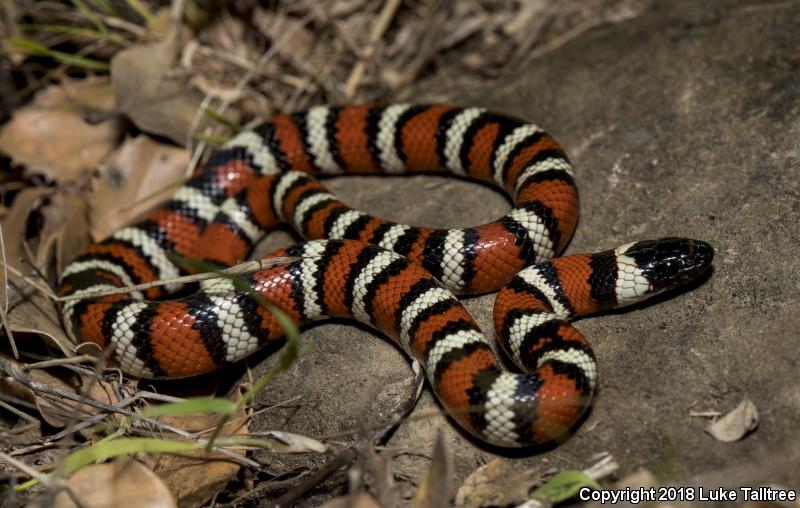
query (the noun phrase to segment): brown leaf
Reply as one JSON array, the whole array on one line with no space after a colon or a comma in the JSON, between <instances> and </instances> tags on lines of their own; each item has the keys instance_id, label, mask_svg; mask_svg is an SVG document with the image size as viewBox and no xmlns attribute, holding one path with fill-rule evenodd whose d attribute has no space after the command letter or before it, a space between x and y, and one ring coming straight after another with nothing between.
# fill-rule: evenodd
<instances>
[{"instance_id":1,"label":"brown leaf","mask_svg":"<svg viewBox=\"0 0 800 508\"><path fill-rule=\"evenodd\" d=\"M6 258L9 265L24 273L30 273L32 264L45 272L52 258L54 245L59 268L76 256L78 252L87 246L89 238L86 222L86 201L82 197L65 195L51 189L31 187L22 190L16 197L9 212L2 221L2 227ZM33 213L37 214L35 236L28 241L28 246L34 254L34 259L30 259L23 244L29 229L29 222Z\"/></svg>"},{"instance_id":2,"label":"brown leaf","mask_svg":"<svg viewBox=\"0 0 800 508\"><path fill-rule=\"evenodd\" d=\"M46 273L55 254L61 267L67 259L72 258L89 242L85 218L85 200L78 197L67 197L51 189L27 188L18 194L9 213L2 222L2 229L6 258L9 265L25 274L32 274L32 264ZM64 331L56 303L42 290L30 285L9 271L8 297L11 304L6 323L13 332L28 332L40 334L50 339L66 355L70 354L74 346ZM35 212L39 235L27 241L29 249L25 249L25 236L31 216ZM5 292L0 290L0 306L6 307ZM29 259L28 250L32 251L34 259ZM47 284L39 279L40 286Z\"/></svg>"},{"instance_id":3,"label":"brown leaf","mask_svg":"<svg viewBox=\"0 0 800 508\"><path fill-rule=\"evenodd\" d=\"M53 201L55 206L51 208L54 213L57 208L59 212L59 229L56 234L56 261L59 272L80 253L91 243L88 217L88 204L85 196L67 196L57 195ZM47 222L52 225L56 220Z\"/></svg>"},{"instance_id":4,"label":"brown leaf","mask_svg":"<svg viewBox=\"0 0 800 508\"><path fill-rule=\"evenodd\" d=\"M61 85L42 97L43 105L54 108L66 106L78 107L81 112L90 113L100 113L111 114L116 111L116 102L110 80L106 77L97 77L81 80L65 80Z\"/></svg>"},{"instance_id":5,"label":"brown leaf","mask_svg":"<svg viewBox=\"0 0 800 508\"><path fill-rule=\"evenodd\" d=\"M165 483L173 493L178 501L179 506L183 507L204 505L215 495L222 491L228 483L237 476L240 466L227 455L217 452L207 453L203 450L195 450L179 454L146 455L141 458ZM219 415L205 414L182 415L160 417L161 421L194 433L202 432L215 427L219 421ZM243 407L240 412L224 426L220 436L229 436L237 434L247 434L249 421L246 417L249 408Z\"/></svg>"},{"instance_id":6,"label":"brown leaf","mask_svg":"<svg viewBox=\"0 0 800 508\"><path fill-rule=\"evenodd\" d=\"M56 302L37 289L30 286L22 290L22 295L16 297L15 304L10 310L7 316L7 324L12 332L33 333L40 335L48 339L66 356L72 356L75 345L66 333L62 324L59 310Z\"/></svg>"},{"instance_id":7,"label":"brown leaf","mask_svg":"<svg viewBox=\"0 0 800 508\"><path fill-rule=\"evenodd\" d=\"M121 124L116 118L93 124L87 122L84 117L86 112L111 109L110 85L101 81L82 82L73 82L47 87L37 95L32 103L17 110L10 121L0 131L0 148L12 156L15 162L25 165L28 173L41 173L54 180L62 182L75 181L97 165L112 149L121 132Z\"/></svg>"},{"instance_id":8,"label":"brown leaf","mask_svg":"<svg viewBox=\"0 0 800 508\"><path fill-rule=\"evenodd\" d=\"M456 495L456 506L464 507L503 506L515 506L528 500L530 491L543 481L542 472L532 469L526 469L520 470L516 463L502 458L495 458L485 465L477 469L470 474L459 489Z\"/></svg>"},{"instance_id":9,"label":"brown leaf","mask_svg":"<svg viewBox=\"0 0 800 508\"><path fill-rule=\"evenodd\" d=\"M92 508L123 506L133 508L172 508L177 506L172 494L156 474L140 463L127 457L121 456L108 463L92 465L79 470L68 479L67 485L80 500L83 507ZM67 492L62 491L55 497L54 508L78 508Z\"/></svg>"},{"instance_id":10,"label":"brown leaf","mask_svg":"<svg viewBox=\"0 0 800 508\"><path fill-rule=\"evenodd\" d=\"M41 416L49 425L59 428L66 426L70 418L77 420L100 413L101 409L93 405L76 401L60 395L32 389L15 379L10 374L0 381L0 389L5 393L13 394L17 398L28 401L34 404ZM25 376L31 381L47 388L70 394L82 395L88 399L107 404L113 404L117 402L113 389L105 382L93 379L87 379L81 384L89 389L85 391L44 369L35 368L27 369L25 365L7 356L0 356L0 361L6 374L18 373L17 380L20 376Z\"/></svg>"},{"instance_id":11,"label":"brown leaf","mask_svg":"<svg viewBox=\"0 0 800 508\"><path fill-rule=\"evenodd\" d=\"M91 235L95 241L100 241L119 229L141 217L145 213L171 197L175 188L183 182L183 176L189 162L189 155L187 150L158 142L145 135L140 135L135 138L128 138L112 156L101 175L93 181L93 193L89 196Z\"/></svg>"},{"instance_id":12,"label":"brown leaf","mask_svg":"<svg viewBox=\"0 0 800 508\"><path fill-rule=\"evenodd\" d=\"M737 407L725 415L709 424L706 430L711 436L720 441L727 442L737 441L743 438L757 427L759 420L759 413L754 403L749 399L744 399Z\"/></svg>"},{"instance_id":13,"label":"brown leaf","mask_svg":"<svg viewBox=\"0 0 800 508\"><path fill-rule=\"evenodd\" d=\"M33 212L39 210L53 192L50 188L25 188L16 196L8 213L2 222L2 229L6 260L9 265L22 272L26 273L30 271L30 265L22 262L23 259L32 262L25 253L23 243L25 239L29 218Z\"/></svg>"},{"instance_id":14,"label":"brown leaf","mask_svg":"<svg viewBox=\"0 0 800 508\"><path fill-rule=\"evenodd\" d=\"M165 41L146 45L138 45L119 52L111 61L111 75L116 98L121 111L128 115L136 126L146 132L166 136L182 146L187 144L193 124L204 119L204 114L198 112L202 98L187 87L185 79L180 78L175 71L179 45L170 38Z\"/></svg>"}]
</instances>

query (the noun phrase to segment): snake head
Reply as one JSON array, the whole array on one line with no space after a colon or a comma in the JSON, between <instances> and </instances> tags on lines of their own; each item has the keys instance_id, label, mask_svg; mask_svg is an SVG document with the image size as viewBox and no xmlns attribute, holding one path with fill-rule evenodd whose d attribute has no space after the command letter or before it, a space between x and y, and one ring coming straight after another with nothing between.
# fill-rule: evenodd
<instances>
[{"instance_id":1,"label":"snake head","mask_svg":"<svg viewBox=\"0 0 800 508\"><path fill-rule=\"evenodd\" d=\"M714 254L712 246L705 242L686 238L664 238L657 240L648 240L628 244L616 249L618 268L617 291L618 302L622 304L630 304L652 295L665 291L698 279L710 268Z\"/></svg>"}]
</instances>

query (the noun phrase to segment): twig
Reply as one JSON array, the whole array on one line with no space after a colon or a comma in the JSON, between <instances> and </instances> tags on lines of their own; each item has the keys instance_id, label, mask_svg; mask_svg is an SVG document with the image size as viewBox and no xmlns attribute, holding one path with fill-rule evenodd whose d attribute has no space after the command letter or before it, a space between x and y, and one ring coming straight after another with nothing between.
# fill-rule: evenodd
<instances>
[{"instance_id":1,"label":"twig","mask_svg":"<svg viewBox=\"0 0 800 508\"><path fill-rule=\"evenodd\" d=\"M295 261L298 258L290 257L276 257L274 258L264 258L248 261L217 272L207 272L179 277L170 279L153 281L141 284L108 289L90 293L75 294L56 298L60 301L65 301L103 297L111 295L128 293L136 291L144 291L153 287L169 285L185 284L204 280L208 280L256 272Z\"/></svg>"},{"instance_id":2,"label":"twig","mask_svg":"<svg viewBox=\"0 0 800 508\"><path fill-rule=\"evenodd\" d=\"M176 40L180 32L184 8L185 4L185 0L173 0L172 3L170 12L171 20L171 25L168 37L171 40Z\"/></svg>"},{"instance_id":3,"label":"twig","mask_svg":"<svg viewBox=\"0 0 800 508\"><path fill-rule=\"evenodd\" d=\"M364 50L358 43L351 33L345 29L339 21L331 17L322 3L307 0L305 3L306 8L310 9L321 22L332 26L345 45L357 58L367 60L368 56Z\"/></svg>"},{"instance_id":4,"label":"twig","mask_svg":"<svg viewBox=\"0 0 800 508\"><path fill-rule=\"evenodd\" d=\"M19 352L11 329L7 322L7 318L9 307L8 278L8 272L6 260L6 254L2 227L0 224L0 262L2 262L3 268L3 276L2 280L3 290L3 305L0 309L0 320L2 320L2 325L7 335L14 356L17 360L19 357Z\"/></svg>"},{"instance_id":5,"label":"twig","mask_svg":"<svg viewBox=\"0 0 800 508\"><path fill-rule=\"evenodd\" d=\"M35 479L45 486L48 486L52 484L50 476L43 474L35 469L7 454L0 452L0 460L2 460L19 470L31 478Z\"/></svg>"},{"instance_id":6,"label":"twig","mask_svg":"<svg viewBox=\"0 0 800 508\"><path fill-rule=\"evenodd\" d=\"M43 369L55 366L59 366L77 364L85 362L94 362L98 358L92 355L84 354L83 355L61 358L57 358L33 363L25 365L29 369Z\"/></svg>"},{"instance_id":7,"label":"twig","mask_svg":"<svg viewBox=\"0 0 800 508\"><path fill-rule=\"evenodd\" d=\"M35 423L39 424L39 420L24 412L18 409L12 405L0 400L0 406L21 418L29 422Z\"/></svg>"},{"instance_id":8,"label":"twig","mask_svg":"<svg viewBox=\"0 0 800 508\"><path fill-rule=\"evenodd\" d=\"M33 380L24 373L24 366L6 358L0 357L0 370L16 381L37 393L68 400L81 404L91 406L107 412L120 414L131 417L135 417L153 425L167 429L179 435L186 437L190 437L190 433L173 426L145 416L137 415L132 411L121 408L114 405L101 402L37 381Z\"/></svg>"},{"instance_id":9,"label":"twig","mask_svg":"<svg viewBox=\"0 0 800 508\"><path fill-rule=\"evenodd\" d=\"M375 50L375 46L389 26L402 0L387 0L372 30L367 47L364 52L365 58L360 59L356 62L349 75L344 88L345 97L353 98L358 87L363 77L367 60L371 59Z\"/></svg>"}]
</instances>

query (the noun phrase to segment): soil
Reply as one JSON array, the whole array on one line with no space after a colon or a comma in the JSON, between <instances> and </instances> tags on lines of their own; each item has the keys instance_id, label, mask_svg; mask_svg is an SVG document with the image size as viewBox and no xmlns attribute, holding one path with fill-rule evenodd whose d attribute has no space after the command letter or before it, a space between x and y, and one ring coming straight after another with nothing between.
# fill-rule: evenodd
<instances>
[{"instance_id":1,"label":"soil","mask_svg":"<svg viewBox=\"0 0 800 508\"><path fill-rule=\"evenodd\" d=\"M407 98L419 101L442 100L482 106L532 120L553 133L574 161L583 214L568 253L603 250L636 240L673 236L693 237L712 243L716 252L714 274L696 285L628 310L582 320L576 325L593 341L599 364L600 385L590 413L565 442L549 449L510 453L488 448L462 434L439 410L427 388L411 417L387 443L395 453L391 467L403 497L411 497L429 463L437 433L441 433L454 460L454 489L476 468L499 455L516 469L585 469L599 452L611 453L620 465L619 477L645 467L662 483L736 486L767 483L800 488L800 444L795 433L800 424L800 295L800 183L800 2L662 2L638 18L593 29L488 86L441 77L422 84ZM413 374L399 349L366 328L338 322L314 326L302 334L316 346L260 396L259 404L290 403L259 415L253 430L282 429L312 436L351 432L379 422L408 396ZM424 176L405 178L340 178L329 181L331 189L349 204L383 217L426 226L468 226L495 219L511 207L502 195L471 182ZM748 397L760 410L759 428L739 442L718 442L704 431L708 420L691 412L729 411ZM341 470L301 504L309 507L334 494L346 492L347 474ZM492 294L464 302L491 338ZM275 363L271 357L255 368L258 375Z\"/></svg>"}]
</instances>

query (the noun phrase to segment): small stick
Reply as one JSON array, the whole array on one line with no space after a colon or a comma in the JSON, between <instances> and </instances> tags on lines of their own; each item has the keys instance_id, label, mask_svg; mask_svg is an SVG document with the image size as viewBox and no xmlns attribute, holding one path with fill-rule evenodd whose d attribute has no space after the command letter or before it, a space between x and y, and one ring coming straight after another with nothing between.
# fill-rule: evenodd
<instances>
[{"instance_id":1,"label":"small stick","mask_svg":"<svg viewBox=\"0 0 800 508\"><path fill-rule=\"evenodd\" d=\"M358 60L351 71L344 88L346 97L353 98L358 87L363 77L367 60L371 58L374 52L375 46L389 26L402 0L387 0L383 7L378 20L375 24L369 38L368 46L364 52L365 57Z\"/></svg>"},{"instance_id":2,"label":"small stick","mask_svg":"<svg viewBox=\"0 0 800 508\"><path fill-rule=\"evenodd\" d=\"M2 279L3 289L3 307L0 311L0 320L2 320L2 325L7 335L15 359L19 359L19 352L11 329L8 324L7 319L9 304L8 279L8 270L6 260L6 254L4 240L4 235L2 230L2 226L0 226L0 262L2 262L3 268L3 275Z\"/></svg>"},{"instance_id":3,"label":"small stick","mask_svg":"<svg viewBox=\"0 0 800 508\"><path fill-rule=\"evenodd\" d=\"M163 280L159 280L131 286L127 286L94 292L90 294L75 294L57 298L58 301L66 301L102 297L112 295L129 293L135 291L143 291L157 286L192 283L198 281L207 280L245 274L259 271L276 266L286 264L296 260L298 258L290 257L278 257L274 258L251 260L217 272L207 272Z\"/></svg>"},{"instance_id":4,"label":"small stick","mask_svg":"<svg viewBox=\"0 0 800 508\"><path fill-rule=\"evenodd\" d=\"M35 479L45 486L51 485L50 476L41 473L35 469L7 454L0 452L0 460L2 460L19 470L31 478Z\"/></svg>"}]
</instances>

